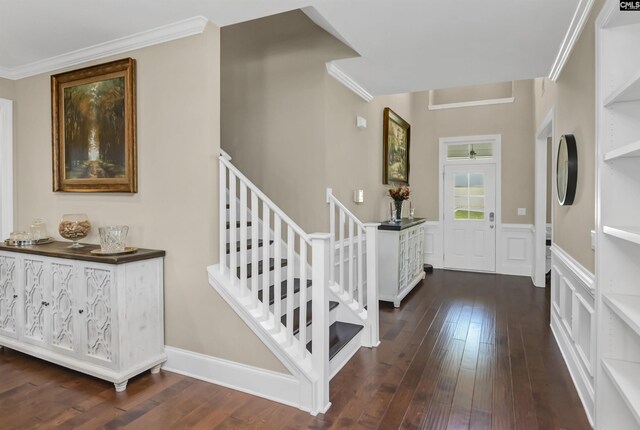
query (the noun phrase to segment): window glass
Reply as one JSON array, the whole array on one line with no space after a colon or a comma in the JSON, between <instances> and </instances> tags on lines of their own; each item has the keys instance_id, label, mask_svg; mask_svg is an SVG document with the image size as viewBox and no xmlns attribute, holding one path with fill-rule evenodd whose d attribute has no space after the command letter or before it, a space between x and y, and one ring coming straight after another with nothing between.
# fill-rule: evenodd
<instances>
[{"instance_id":1,"label":"window glass","mask_svg":"<svg viewBox=\"0 0 640 430\"><path fill-rule=\"evenodd\" d=\"M492 143L486 142L488 143L466 144L457 144L447 145L447 160L457 160L480 159L489 159L493 157L493 150Z\"/></svg>"},{"instance_id":2,"label":"window glass","mask_svg":"<svg viewBox=\"0 0 640 430\"><path fill-rule=\"evenodd\" d=\"M453 215L455 220L485 220L484 199L484 173L456 173L454 179L454 213Z\"/></svg>"}]
</instances>

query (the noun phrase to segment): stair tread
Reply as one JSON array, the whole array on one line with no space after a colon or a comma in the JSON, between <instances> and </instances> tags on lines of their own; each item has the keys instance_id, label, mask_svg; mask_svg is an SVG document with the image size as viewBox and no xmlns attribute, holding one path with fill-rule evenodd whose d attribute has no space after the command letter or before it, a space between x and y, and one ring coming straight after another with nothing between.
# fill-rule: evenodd
<instances>
[{"instance_id":1,"label":"stair tread","mask_svg":"<svg viewBox=\"0 0 640 430\"><path fill-rule=\"evenodd\" d=\"M240 221L237 221L236 224L236 228L240 228L241 224ZM226 229L229 229L230 227L230 223L228 220L226 223ZM251 221L247 221L246 226L248 227L252 225Z\"/></svg>"},{"instance_id":2,"label":"stair tread","mask_svg":"<svg viewBox=\"0 0 640 430\"><path fill-rule=\"evenodd\" d=\"M293 333L294 335L298 334L299 330L300 316L300 308L298 307L294 309L293 322ZM311 325L312 319L312 301L308 301L306 307L306 316L307 326ZM329 311L335 309L340 303L333 301L329 301ZM287 322L287 314L283 314L281 318L281 322L286 328Z\"/></svg>"},{"instance_id":3,"label":"stair tread","mask_svg":"<svg viewBox=\"0 0 640 430\"><path fill-rule=\"evenodd\" d=\"M252 263L247 263L247 278L252 278ZM269 271L273 271L275 267L275 259L271 258L269 260ZM258 275L263 275L263 262L261 259L258 264ZM281 267L287 267L287 259L281 259ZM240 267L237 267L237 270L236 270L238 278L240 277Z\"/></svg>"},{"instance_id":4,"label":"stair tread","mask_svg":"<svg viewBox=\"0 0 640 430\"><path fill-rule=\"evenodd\" d=\"M248 239L247 242L247 250L251 250L252 248L252 239ZM240 252L241 248L241 242L237 240L236 245L236 252ZM230 243L226 243L226 253L229 254L230 252ZM264 243L262 239L258 240L258 247L263 247ZM273 240L269 240L269 244L273 244Z\"/></svg>"},{"instance_id":5,"label":"stair tread","mask_svg":"<svg viewBox=\"0 0 640 430\"><path fill-rule=\"evenodd\" d=\"M337 321L331 325L329 331L329 358L331 359L363 329L362 325L353 324L340 321ZM307 343L307 350L312 353L312 343L311 341Z\"/></svg>"},{"instance_id":6,"label":"stair tread","mask_svg":"<svg viewBox=\"0 0 640 430\"><path fill-rule=\"evenodd\" d=\"M281 300L286 299L287 295L287 280L281 282ZM275 286L271 285L269 288L269 305L273 304L275 300L274 299ZM300 291L300 278L294 278L294 295ZM258 298L262 301L263 294L263 290L258 291ZM306 280L307 287L311 287L311 280Z\"/></svg>"}]
</instances>

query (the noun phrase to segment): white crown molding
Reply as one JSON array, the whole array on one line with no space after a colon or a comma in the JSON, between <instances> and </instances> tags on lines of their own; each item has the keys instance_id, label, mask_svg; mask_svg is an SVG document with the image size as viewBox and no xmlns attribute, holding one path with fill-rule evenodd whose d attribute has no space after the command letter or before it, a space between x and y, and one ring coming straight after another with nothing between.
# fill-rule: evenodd
<instances>
[{"instance_id":1,"label":"white crown molding","mask_svg":"<svg viewBox=\"0 0 640 430\"><path fill-rule=\"evenodd\" d=\"M208 22L208 18L201 16L197 16L110 41L45 59L11 69L0 69L0 77L16 80L84 63L90 61L134 50L159 44L202 33Z\"/></svg>"},{"instance_id":2,"label":"white crown molding","mask_svg":"<svg viewBox=\"0 0 640 430\"><path fill-rule=\"evenodd\" d=\"M585 25L590 12L594 3L594 0L580 0L564 39L560 47L557 55L548 77L551 81L556 82L567 60Z\"/></svg>"},{"instance_id":3,"label":"white crown molding","mask_svg":"<svg viewBox=\"0 0 640 430\"><path fill-rule=\"evenodd\" d=\"M508 98L491 99L472 101L466 102L462 102L443 104L439 104L435 105L431 104L428 105L428 110L434 110L449 109L467 107L475 107L480 106L501 104L512 103L516 100L513 96Z\"/></svg>"},{"instance_id":4,"label":"white crown molding","mask_svg":"<svg viewBox=\"0 0 640 430\"><path fill-rule=\"evenodd\" d=\"M329 75L348 88L367 102L370 102L374 97L359 84L345 73L332 62L328 62L326 65L327 71Z\"/></svg>"}]
</instances>

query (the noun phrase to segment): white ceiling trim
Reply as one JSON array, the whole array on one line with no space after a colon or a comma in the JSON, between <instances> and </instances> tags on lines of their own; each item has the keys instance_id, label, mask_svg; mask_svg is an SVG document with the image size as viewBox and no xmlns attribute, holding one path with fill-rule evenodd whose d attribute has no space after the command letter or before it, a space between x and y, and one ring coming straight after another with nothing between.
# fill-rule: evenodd
<instances>
[{"instance_id":1,"label":"white ceiling trim","mask_svg":"<svg viewBox=\"0 0 640 430\"><path fill-rule=\"evenodd\" d=\"M203 32L209 20L201 15L180 21L103 43L31 63L14 69L0 69L0 77L15 80L49 72L71 66L106 57L187 37L199 34Z\"/></svg>"},{"instance_id":2,"label":"white ceiling trim","mask_svg":"<svg viewBox=\"0 0 640 430\"><path fill-rule=\"evenodd\" d=\"M352 91L367 102L373 100L374 96L367 91L358 83L350 77L339 68L332 62L327 62L326 66L328 74Z\"/></svg>"},{"instance_id":3,"label":"white ceiling trim","mask_svg":"<svg viewBox=\"0 0 640 430\"><path fill-rule=\"evenodd\" d=\"M571 53L573 48L579 37L585 25L590 12L594 3L594 0L580 0L564 39L562 43L550 72L548 78L554 82L557 80L563 68Z\"/></svg>"}]
</instances>

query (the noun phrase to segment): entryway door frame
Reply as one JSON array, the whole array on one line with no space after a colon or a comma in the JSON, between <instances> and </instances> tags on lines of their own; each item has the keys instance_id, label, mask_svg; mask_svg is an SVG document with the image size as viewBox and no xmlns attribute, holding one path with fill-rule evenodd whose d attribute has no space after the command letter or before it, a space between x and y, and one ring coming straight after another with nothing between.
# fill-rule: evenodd
<instances>
[{"instance_id":1,"label":"entryway door frame","mask_svg":"<svg viewBox=\"0 0 640 430\"><path fill-rule=\"evenodd\" d=\"M548 156L547 152L548 142L548 138L552 137L551 178L551 220L553 224L553 201L555 194L553 185L555 181L555 152L555 109L553 106L543 120L536 131L535 156L535 207L534 222L535 230L534 245L535 253L532 279L535 286L545 288L546 250L546 236L547 190L547 170ZM553 228L551 232L553 242L554 233Z\"/></svg>"},{"instance_id":2,"label":"entryway door frame","mask_svg":"<svg viewBox=\"0 0 640 430\"><path fill-rule=\"evenodd\" d=\"M485 160L478 161L477 164L495 164L495 239L496 243L495 250L495 273L501 273L500 263L502 260L502 252L500 244L502 243L501 202L501 134L495 134L491 135L460 136L450 137L443 137L439 139L439 212L440 238L442 245L442 260L444 265L445 257L445 230L444 215L445 209L444 205L445 165L449 164L462 165L468 164L471 165L477 162L465 160L457 161L447 161L447 146L453 144L477 144L491 142L493 147L493 158Z\"/></svg>"},{"instance_id":3,"label":"entryway door frame","mask_svg":"<svg viewBox=\"0 0 640 430\"><path fill-rule=\"evenodd\" d=\"M10 232L13 231L14 201L13 182L13 101L0 98L0 237L4 239L9 237Z\"/></svg>"}]
</instances>

